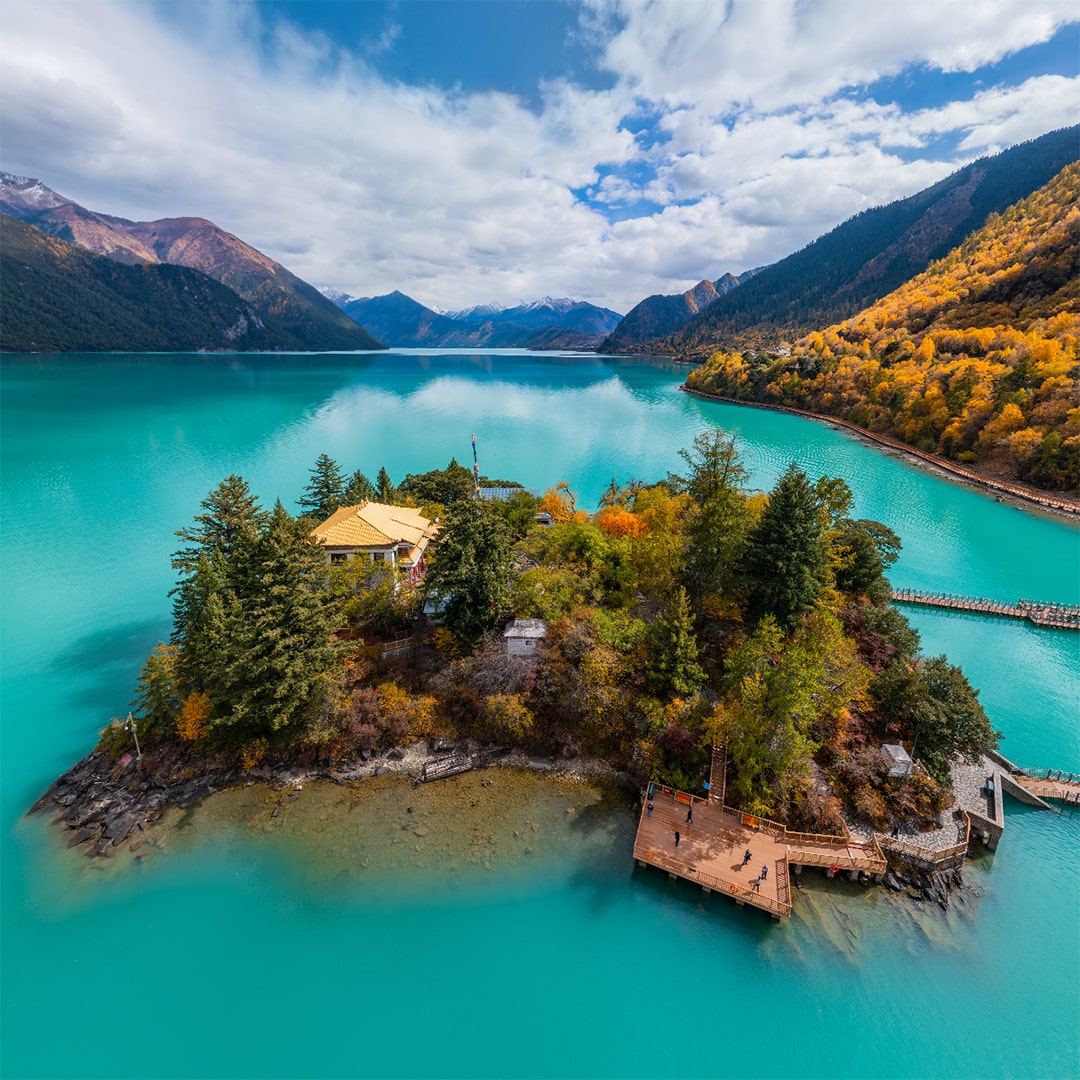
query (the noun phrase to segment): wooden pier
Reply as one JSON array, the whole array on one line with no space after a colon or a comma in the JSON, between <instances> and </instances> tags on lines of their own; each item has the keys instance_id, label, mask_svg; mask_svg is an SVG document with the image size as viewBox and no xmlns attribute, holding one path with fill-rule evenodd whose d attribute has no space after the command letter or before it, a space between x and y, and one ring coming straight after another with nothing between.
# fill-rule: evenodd
<instances>
[{"instance_id":1,"label":"wooden pier","mask_svg":"<svg viewBox=\"0 0 1080 1080\"><path fill-rule=\"evenodd\" d=\"M800 872L803 866L824 867L828 877L846 871L854 881L862 873L879 876L886 871L886 861L875 838L864 840L849 835L837 836L791 832L781 824L724 806L722 776L723 752L718 748L714 755L709 798L701 798L658 784L650 784L645 794L633 853L640 866L653 866L668 872L669 877L690 880L707 892L716 892L733 898L737 904L758 907L778 920L791 915L789 870Z\"/></svg>"},{"instance_id":2,"label":"wooden pier","mask_svg":"<svg viewBox=\"0 0 1080 1080\"><path fill-rule=\"evenodd\" d=\"M1040 627L1080 630L1080 606L1069 605L1020 599L1014 603L1007 603L987 598L977 598L946 593L939 593L908 589L899 589L892 592L893 602L921 605L980 614L1004 616L1024 619Z\"/></svg>"},{"instance_id":3,"label":"wooden pier","mask_svg":"<svg viewBox=\"0 0 1080 1080\"><path fill-rule=\"evenodd\" d=\"M1042 799L1052 799L1061 801L1071 805L1080 805L1080 774L1065 773L1057 770L1041 770L1013 774L1012 780L1032 794Z\"/></svg>"}]
</instances>

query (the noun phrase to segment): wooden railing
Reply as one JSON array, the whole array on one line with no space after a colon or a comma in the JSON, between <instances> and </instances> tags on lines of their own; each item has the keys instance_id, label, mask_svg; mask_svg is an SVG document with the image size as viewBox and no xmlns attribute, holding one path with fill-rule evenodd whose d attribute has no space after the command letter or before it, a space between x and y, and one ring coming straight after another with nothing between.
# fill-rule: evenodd
<instances>
[{"instance_id":1,"label":"wooden railing","mask_svg":"<svg viewBox=\"0 0 1080 1080\"><path fill-rule=\"evenodd\" d=\"M786 836L788 843L793 845L800 844L804 845L845 847L849 845L850 837L831 834L819 834L792 832L787 832Z\"/></svg>"},{"instance_id":2,"label":"wooden railing","mask_svg":"<svg viewBox=\"0 0 1080 1080\"><path fill-rule=\"evenodd\" d=\"M788 861L784 858L776 860L774 871L778 904L786 908L790 914L791 906L789 886Z\"/></svg>"},{"instance_id":3,"label":"wooden railing","mask_svg":"<svg viewBox=\"0 0 1080 1080\"><path fill-rule=\"evenodd\" d=\"M972 597L948 593L942 593L911 589L896 589L891 592L892 601L980 614L999 615L1025 619L1039 626L1053 628L1080 629L1080 607L1053 602L1034 602L1021 599L1015 603L1008 603L983 597Z\"/></svg>"},{"instance_id":4,"label":"wooden railing","mask_svg":"<svg viewBox=\"0 0 1080 1080\"><path fill-rule=\"evenodd\" d=\"M635 845L634 854L635 859L666 870L673 874L780 916L789 916L791 912L791 902L776 900L745 884L723 879L676 860L654 848ZM778 860L777 871L777 887L780 892L780 881L784 881L784 892L788 891L786 865L781 876L780 869L785 860Z\"/></svg>"},{"instance_id":5,"label":"wooden railing","mask_svg":"<svg viewBox=\"0 0 1080 1080\"><path fill-rule=\"evenodd\" d=\"M419 643L419 638L414 635L409 635L395 640L379 643L380 656L385 657L395 653L409 650L415 647Z\"/></svg>"},{"instance_id":6,"label":"wooden railing","mask_svg":"<svg viewBox=\"0 0 1080 1080\"><path fill-rule=\"evenodd\" d=\"M958 825L959 842L947 848L941 849L931 849L899 838L895 838L882 833L874 833L874 839L880 849L907 856L935 866L966 854L969 846L971 825L969 816L966 811L961 811L961 821Z\"/></svg>"},{"instance_id":7,"label":"wooden railing","mask_svg":"<svg viewBox=\"0 0 1080 1080\"><path fill-rule=\"evenodd\" d=\"M833 849L826 851L808 849L788 848L788 864L798 865L834 867L838 870L858 870L873 873L883 873L888 863L883 856L867 851L863 854L854 854L846 850Z\"/></svg>"}]
</instances>

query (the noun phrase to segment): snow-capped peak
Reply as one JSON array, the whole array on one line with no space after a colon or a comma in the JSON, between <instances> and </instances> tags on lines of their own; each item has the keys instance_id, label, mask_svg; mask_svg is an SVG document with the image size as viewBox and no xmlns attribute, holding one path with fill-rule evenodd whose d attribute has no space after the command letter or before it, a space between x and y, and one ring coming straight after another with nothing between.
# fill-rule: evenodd
<instances>
[{"instance_id":1,"label":"snow-capped peak","mask_svg":"<svg viewBox=\"0 0 1080 1080\"><path fill-rule=\"evenodd\" d=\"M333 286L318 286L316 290L341 309L355 298L349 294Z\"/></svg>"},{"instance_id":2,"label":"snow-capped peak","mask_svg":"<svg viewBox=\"0 0 1080 1080\"><path fill-rule=\"evenodd\" d=\"M67 204L71 201L53 191L36 178L26 177L0 171L0 193L7 201L16 203L28 209L35 208L48 209Z\"/></svg>"},{"instance_id":3,"label":"snow-capped peak","mask_svg":"<svg viewBox=\"0 0 1080 1080\"><path fill-rule=\"evenodd\" d=\"M490 318L506 310L506 305L493 302L474 306L465 309L451 310L434 309L440 314L457 321L465 321Z\"/></svg>"}]
</instances>

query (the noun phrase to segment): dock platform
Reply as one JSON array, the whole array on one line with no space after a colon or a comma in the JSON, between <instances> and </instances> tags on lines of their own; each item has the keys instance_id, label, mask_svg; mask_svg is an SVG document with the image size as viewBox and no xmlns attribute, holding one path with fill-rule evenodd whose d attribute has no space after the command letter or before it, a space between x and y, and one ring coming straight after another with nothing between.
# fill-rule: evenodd
<instances>
[{"instance_id":1,"label":"dock platform","mask_svg":"<svg viewBox=\"0 0 1080 1080\"><path fill-rule=\"evenodd\" d=\"M649 813L649 793L644 797L633 853L639 865L663 869L672 877L692 881L704 890L728 896L737 903L762 909L778 920L791 915L790 870L800 871L803 866L824 867L829 877L845 871L853 881L863 873L879 878L888 866L876 839L864 840L848 834L835 836L792 832L781 824L727 807L718 798L700 798L657 784L650 784L653 810ZM746 851L750 851L750 860L744 863ZM711 791L723 787L713 782Z\"/></svg>"}]
</instances>

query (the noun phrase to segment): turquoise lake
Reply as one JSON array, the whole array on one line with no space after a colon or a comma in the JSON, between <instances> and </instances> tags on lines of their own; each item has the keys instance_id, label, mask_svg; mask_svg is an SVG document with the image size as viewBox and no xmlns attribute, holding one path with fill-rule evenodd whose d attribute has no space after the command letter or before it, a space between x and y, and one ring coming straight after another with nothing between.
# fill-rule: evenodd
<instances>
[{"instance_id":1,"label":"turquoise lake","mask_svg":"<svg viewBox=\"0 0 1080 1080\"><path fill-rule=\"evenodd\" d=\"M1009 802L1002 846L964 869L981 898L961 910L922 912L884 892L805 873L792 919L782 924L633 866L629 812L616 800L602 812L561 815L557 800L520 808L544 827L533 861L507 858L462 873L407 871L371 880L306 856L303 847L194 817L189 841L146 863L100 868L66 850L47 822L23 812L60 772L92 749L99 729L128 708L140 663L169 628L174 538L225 474L240 472L267 506L278 497L293 510L319 452L373 476L383 464L394 478L471 458L470 435L476 432L482 472L541 489L565 479L590 508L610 479L656 479L679 467L678 451L710 424L737 432L753 486L766 491L793 459L811 474L841 475L854 491L856 515L882 520L901 535L905 547L890 576L895 585L995 597L1080 602L1080 530L934 477L822 423L695 399L677 390L686 370L666 362L516 353L397 352L359 355L5 357L0 373L2 556L0 586L1 1073L4 1077L451 1076L1076 1077L1080 1067L1080 812L1040 813ZM1013 761L1080 772L1080 636L1011 621L907 609L928 654L947 653L971 678Z\"/></svg>"}]
</instances>

